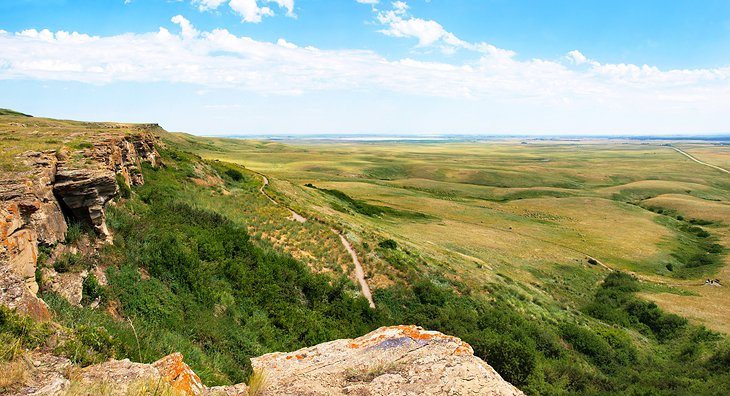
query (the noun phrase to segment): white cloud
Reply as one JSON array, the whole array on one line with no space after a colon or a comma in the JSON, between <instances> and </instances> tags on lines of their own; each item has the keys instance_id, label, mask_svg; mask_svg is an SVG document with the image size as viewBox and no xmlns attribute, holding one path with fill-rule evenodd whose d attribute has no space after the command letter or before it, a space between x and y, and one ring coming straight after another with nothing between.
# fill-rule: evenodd
<instances>
[{"instance_id":1,"label":"white cloud","mask_svg":"<svg viewBox=\"0 0 730 396\"><path fill-rule=\"evenodd\" d=\"M359 3L364 4L369 4L374 5L379 3L379 0L355 0Z\"/></svg>"},{"instance_id":2,"label":"white cloud","mask_svg":"<svg viewBox=\"0 0 730 396\"><path fill-rule=\"evenodd\" d=\"M272 10L268 7L259 7L257 0L230 0L229 6L237 13L242 16L244 22L257 23L261 22L262 18L265 16L273 16L274 14Z\"/></svg>"},{"instance_id":3,"label":"white cloud","mask_svg":"<svg viewBox=\"0 0 730 396\"><path fill-rule=\"evenodd\" d=\"M179 25L182 32L182 36L186 39L191 39L196 37L199 33L187 19L181 15L177 15L171 18L171 22Z\"/></svg>"},{"instance_id":4,"label":"white cloud","mask_svg":"<svg viewBox=\"0 0 730 396\"><path fill-rule=\"evenodd\" d=\"M426 20L411 16L408 12L409 8L408 4L402 1L395 1L391 3L392 9L383 11L372 9L376 13L376 20L387 28L379 30L379 32L392 37L409 38L414 38L418 40L417 47L426 47L436 45L440 47L443 52L447 53L451 53L458 49L468 49L480 51L480 47L486 48L487 44L474 44L466 42L460 39L455 35L447 30L439 23L433 20Z\"/></svg>"},{"instance_id":5,"label":"white cloud","mask_svg":"<svg viewBox=\"0 0 730 396\"><path fill-rule=\"evenodd\" d=\"M387 59L373 51L355 50L329 50L298 46L284 39L268 42L235 35L224 29L199 32L185 17L177 16L171 20L180 26L180 33L172 33L164 27L151 33L95 36L71 32L30 29L10 34L0 34L0 81L13 79L71 81L94 84L118 82L166 82L192 84L202 89L229 88L268 94L293 95L326 91L349 92L391 92L427 97L494 100L500 102L520 101L536 107L546 103L561 105L600 102L614 107L643 108L665 108L685 105L698 108L719 108L730 96L730 68L663 70L650 65L604 64L572 52L559 61L537 59L517 60L513 52L486 44L463 44L474 50L472 59L451 63L408 59ZM440 43L451 39L440 36Z\"/></svg>"},{"instance_id":6,"label":"white cloud","mask_svg":"<svg viewBox=\"0 0 730 396\"><path fill-rule=\"evenodd\" d=\"M192 0L192 5L198 5L198 9L202 11L217 10L223 4L227 2L230 8L236 13L241 16L243 22L256 23L260 23L265 16L274 16L274 12L270 7L261 5L261 3L274 3L280 8L286 10L286 15L290 17L297 17L294 13L294 0Z\"/></svg>"},{"instance_id":7,"label":"white cloud","mask_svg":"<svg viewBox=\"0 0 730 396\"><path fill-rule=\"evenodd\" d=\"M288 42L284 39L283 38L279 38L277 42L277 45L287 48L292 49L299 48L295 44Z\"/></svg>"},{"instance_id":8,"label":"white cloud","mask_svg":"<svg viewBox=\"0 0 730 396\"><path fill-rule=\"evenodd\" d=\"M200 11L214 10L218 8L221 4L225 3L228 0L192 0L192 4L196 5L197 4Z\"/></svg>"},{"instance_id":9,"label":"white cloud","mask_svg":"<svg viewBox=\"0 0 730 396\"><path fill-rule=\"evenodd\" d=\"M588 60L580 51L576 50L571 50L573 51L568 52L568 59L575 63L576 64L580 65L586 63Z\"/></svg>"}]
</instances>

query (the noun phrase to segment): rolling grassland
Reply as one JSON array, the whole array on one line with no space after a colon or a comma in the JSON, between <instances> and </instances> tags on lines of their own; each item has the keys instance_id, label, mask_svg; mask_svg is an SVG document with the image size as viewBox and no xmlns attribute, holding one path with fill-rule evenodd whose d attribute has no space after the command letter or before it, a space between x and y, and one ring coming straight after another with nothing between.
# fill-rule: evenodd
<instances>
[{"instance_id":1,"label":"rolling grassland","mask_svg":"<svg viewBox=\"0 0 730 396\"><path fill-rule=\"evenodd\" d=\"M274 191L296 209L326 219L348 231L359 249L372 284L381 288L397 281L399 273L377 247L379 240L392 239L418 255L418 262L476 290L493 281L513 281L533 298L557 302L575 310L610 268L634 273L647 284L642 296L658 303L664 309L686 316L714 330L730 333L730 316L724 304L730 297L727 287L704 287L705 278L730 279L725 249L730 246L730 177L715 169L694 162L661 142L639 143L633 141L601 140L566 141L512 140L438 143L285 141L279 142L200 138L174 134L174 139L206 158L237 163L271 176ZM730 148L704 143L682 143L679 147L701 160L720 165L730 164ZM374 215L354 209L350 202L324 191L337 191L354 201L390 210ZM589 264L590 257L607 266ZM711 259L698 259L702 253Z\"/></svg>"}]
</instances>

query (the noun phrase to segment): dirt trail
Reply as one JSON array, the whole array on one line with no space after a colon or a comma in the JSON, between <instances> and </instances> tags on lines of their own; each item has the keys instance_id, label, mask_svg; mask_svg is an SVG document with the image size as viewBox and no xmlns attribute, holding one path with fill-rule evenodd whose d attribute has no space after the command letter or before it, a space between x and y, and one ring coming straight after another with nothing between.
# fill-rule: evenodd
<instances>
[{"instance_id":1,"label":"dirt trail","mask_svg":"<svg viewBox=\"0 0 730 396\"><path fill-rule=\"evenodd\" d=\"M687 157L693 161L697 163L702 165L707 166L725 173L730 174L730 171L727 170L721 167L704 162L698 159L686 152L676 147L672 146L669 146L673 149L679 153Z\"/></svg>"},{"instance_id":2,"label":"dirt trail","mask_svg":"<svg viewBox=\"0 0 730 396\"><path fill-rule=\"evenodd\" d=\"M342 233L333 228L331 230L339 236L342 243L351 256L354 264L355 264L355 275L360 285L361 291L368 301L371 308L375 308L375 306L370 289L365 279L364 271L361 265L357 256L356 252L349 242Z\"/></svg>"},{"instance_id":3,"label":"dirt trail","mask_svg":"<svg viewBox=\"0 0 730 396\"><path fill-rule=\"evenodd\" d=\"M262 194L268 198L272 203L278 206L282 206L275 200L264 191L265 187L269 185L269 181L267 177L263 175L261 175L263 179L263 183L259 190ZM291 212L292 216L291 217L292 219L301 223L306 223L307 219L290 208L286 208Z\"/></svg>"},{"instance_id":4,"label":"dirt trail","mask_svg":"<svg viewBox=\"0 0 730 396\"><path fill-rule=\"evenodd\" d=\"M332 232L339 236L342 244L351 256L355 269L355 276L360 286L362 294L365 296L368 301L371 308L375 308L375 306L369 286L365 278L365 274L356 252L352 246L342 233L331 227ZM275 205L284 207L291 212L293 220L303 223L307 221L307 219L293 210L282 205L266 193L265 188L270 184L268 179L264 174L259 174L263 179L263 183L259 190L266 197Z\"/></svg>"}]
</instances>

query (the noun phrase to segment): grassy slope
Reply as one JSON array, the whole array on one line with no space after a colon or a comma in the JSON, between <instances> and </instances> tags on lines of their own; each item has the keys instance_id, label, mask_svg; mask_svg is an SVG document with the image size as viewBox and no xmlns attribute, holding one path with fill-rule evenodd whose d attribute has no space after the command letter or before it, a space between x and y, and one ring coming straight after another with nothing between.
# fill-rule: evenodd
<instances>
[{"instance_id":1,"label":"grassy slope","mask_svg":"<svg viewBox=\"0 0 730 396\"><path fill-rule=\"evenodd\" d=\"M534 142L524 145L517 142L412 144L296 142L292 144L199 138L175 134L177 140L205 157L237 162L275 177L274 186L285 192L285 197L305 213L316 213L343 224L363 241L380 237L394 237L418 250L432 264L454 269L454 276L475 287L494 278L494 271L480 271L479 262L528 284L549 282L554 268L564 265L585 265L586 255L594 256L611 267L637 272L647 279L676 286L708 303L707 307L718 306L729 297L726 291L703 288L699 279L716 273L718 266L707 266L704 270L668 271L667 266L681 270L687 263L677 258L677 252L687 248L688 236L664 215L644 210L668 193L688 198L704 209L702 214L686 206L675 208L675 216L684 213L687 219L703 215L730 225L730 218L708 208L730 202L729 186L723 174L694 163L666 147L626 142L587 141L583 142ZM375 218L341 210L343 203L301 186L310 182L321 188L340 190L358 201L431 215L439 221L398 219L386 216ZM694 313L693 318L714 329L730 332L730 316L720 315L710 308ZM377 283L393 275L378 257L363 246L362 251ZM662 305L683 313L682 302L697 308L696 297L664 296L659 302L671 297L673 303ZM727 149L720 146L697 145L697 149L718 157ZM709 231L726 246L727 227L709 227ZM536 274L544 274L548 279L538 279ZM670 209L675 202L663 202Z\"/></svg>"}]
</instances>

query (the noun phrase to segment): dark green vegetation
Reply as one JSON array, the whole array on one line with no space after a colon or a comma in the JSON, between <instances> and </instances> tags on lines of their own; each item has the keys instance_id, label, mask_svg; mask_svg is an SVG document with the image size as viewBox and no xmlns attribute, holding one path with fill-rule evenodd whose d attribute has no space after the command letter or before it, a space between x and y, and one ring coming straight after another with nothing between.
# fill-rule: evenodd
<instances>
[{"instance_id":1,"label":"dark green vegetation","mask_svg":"<svg viewBox=\"0 0 730 396\"><path fill-rule=\"evenodd\" d=\"M116 177L117 183L119 187L119 196L122 198L126 199L131 197L131 189L124 178L121 174L117 174Z\"/></svg>"},{"instance_id":2,"label":"dark green vegetation","mask_svg":"<svg viewBox=\"0 0 730 396\"><path fill-rule=\"evenodd\" d=\"M17 116L28 117L32 117L32 116L15 111L8 109L0 108L0 116Z\"/></svg>"},{"instance_id":3,"label":"dark green vegetation","mask_svg":"<svg viewBox=\"0 0 730 396\"><path fill-rule=\"evenodd\" d=\"M675 231L678 243L673 247L671 256L677 262L664 264L674 277L684 279L697 278L714 274L723 264L722 260L726 249L718 243L719 238L700 226L708 226L716 223L701 219L693 219L687 220L673 211L655 207L649 207L648 210L664 215L657 218L658 222Z\"/></svg>"},{"instance_id":4,"label":"dark green vegetation","mask_svg":"<svg viewBox=\"0 0 730 396\"><path fill-rule=\"evenodd\" d=\"M337 199L338 203L334 204L333 208L342 212L352 211L363 215L373 217L386 215L396 217L412 219L429 219L433 217L417 212L400 210L385 206L370 204L364 201L354 199L343 192L335 189L322 189L308 183L304 186L311 188L316 189L324 193Z\"/></svg>"},{"instance_id":5,"label":"dark green vegetation","mask_svg":"<svg viewBox=\"0 0 730 396\"><path fill-rule=\"evenodd\" d=\"M111 356L151 362L172 351L179 351L208 385L243 381L250 371L249 358L273 351L286 351L343 337L356 337L382 325L415 324L461 337L508 380L530 394L715 394L730 386L730 375L727 371L730 350L721 337L634 297L641 285L628 275L611 273L594 296L589 296L582 314L555 313L552 318L536 317L523 307L526 297L509 286L492 284L487 295L432 271L422 271L424 259L391 240L380 241L376 250L404 274L404 281L373 293L379 309L370 310L366 300L346 292L348 280L312 274L305 265L270 248L265 242L248 236L245 226L212 211L201 209L187 201L192 189L205 189L189 181L190 169L202 163L196 156L173 150L162 153L167 166L161 169L144 168L146 183L110 212L107 220L116 242L102 251L102 261L113 264L107 271L110 285L103 289L91 276L84 285L84 305L98 299L105 305L115 301L118 316L115 320L102 309L74 308L52 293L43 296L74 337L59 350L79 364L89 364ZM243 171L218 162L209 164L230 187L257 192L258 181ZM1 337L11 337L19 332L3 324ZM22 342L33 348L33 337Z\"/></svg>"}]
</instances>

